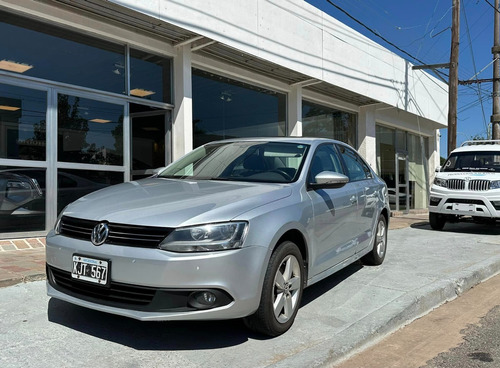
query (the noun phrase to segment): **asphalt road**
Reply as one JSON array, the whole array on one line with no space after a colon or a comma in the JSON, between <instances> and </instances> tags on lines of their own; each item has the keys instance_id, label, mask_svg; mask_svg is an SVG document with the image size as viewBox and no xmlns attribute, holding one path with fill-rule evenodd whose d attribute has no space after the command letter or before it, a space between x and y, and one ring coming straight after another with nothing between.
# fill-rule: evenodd
<instances>
[{"instance_id":1,"label":"asphalt road","mask_svg":"<svg viewBox=\"0 0 500 368\"><path fill-rule=\"evenodd\" d=\"M463 338L464 342L457 347L439 355L430 361L422 368L467 368L500 367L500 305L497 305L482 318L478 324L471 325L463 331L464 335Z\"/></svg>"}]
</instances>

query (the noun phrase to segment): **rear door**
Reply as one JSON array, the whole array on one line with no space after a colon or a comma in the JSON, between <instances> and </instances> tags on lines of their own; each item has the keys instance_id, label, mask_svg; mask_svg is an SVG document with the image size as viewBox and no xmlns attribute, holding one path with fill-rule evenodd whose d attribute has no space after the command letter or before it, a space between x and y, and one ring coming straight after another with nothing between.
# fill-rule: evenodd
<instances>
[{"instance_id":1,"label":"rear door","mask_svg":"<svg viewBox=\"0 0 500 368\"><path fill-rule=\"evenodd\" d=\"M350 182L354 189L357 202L356 214L353 218L354 228L353 240L357 245L356 247L358 251L368 246L372 237L372 233L378 216L379 201L378 192L380 185L375 179L369 167L356 151L344 145L339 144L338 149L348 177Z\"/></svg>"}]
</instances>

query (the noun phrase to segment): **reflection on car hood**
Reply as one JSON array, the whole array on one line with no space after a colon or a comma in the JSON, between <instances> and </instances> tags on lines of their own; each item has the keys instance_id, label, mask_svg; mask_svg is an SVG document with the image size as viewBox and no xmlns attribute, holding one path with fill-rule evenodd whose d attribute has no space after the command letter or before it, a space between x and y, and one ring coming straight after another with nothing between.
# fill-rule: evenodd
<instances>
[{"instance_id":1,"label":"reflection on car hood","mask_svg":"<svg viewBox=\"0 0 500 368\"><path fill-rule=\"evenodd\" d=\"M176 227L211 222L228 221L243 213L265 204L287 197L292 193L289 185L254 183L248 183L209 181L193 181L152 178L134 182L124 183L101 190L83 197L68 206L65 215L94 220L148 226Z\"/></svg>"}]
</instances>

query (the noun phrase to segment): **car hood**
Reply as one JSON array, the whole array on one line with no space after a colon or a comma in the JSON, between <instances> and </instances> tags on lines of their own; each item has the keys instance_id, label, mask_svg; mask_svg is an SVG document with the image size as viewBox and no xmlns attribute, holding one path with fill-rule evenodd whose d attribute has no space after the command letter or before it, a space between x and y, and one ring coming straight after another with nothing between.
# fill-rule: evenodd
<instances>
[{"instance_id":1,"label":"car hood","mask_svg":"<svg viewBox=\"0 0 500 368\"><path fill-rule=\"evenodd\" d=\"M446 172L443 171L436 174L436 177L447 179L464 179L469 178L470 179L496 180L500 180L500 173L498 172L471 171Z\"/></svg>"},{"instance_id":2,"label":"car hood","mask_svg":"<svg viewBox=\"0 0 500 368\"><path fill-rule=\"evenodd\" d=\"M248 183L209 181L198 181L176 180L160 178L152 178L134 182L129 182L106 188L82 197L68 206L64 215L92 220L148 226L177 227L212 222L228 221L248 211L265 204L276 201L291 195L292 190L290 185L258 183Z\"/></svg>"}]
</instances>

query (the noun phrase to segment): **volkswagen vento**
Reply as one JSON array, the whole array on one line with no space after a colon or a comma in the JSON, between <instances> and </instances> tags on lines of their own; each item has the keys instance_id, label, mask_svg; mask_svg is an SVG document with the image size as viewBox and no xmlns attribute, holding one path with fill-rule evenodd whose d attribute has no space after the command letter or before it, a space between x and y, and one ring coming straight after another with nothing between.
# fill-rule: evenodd
<instances>
[{"instance_id":1,"label":"volkswagen vento","mask_svg":"<svg viewBox=\"0 0 500 368\"><path fill-rule=\"evenodd\" d=\"M300 305L303 289L360 259L367 264L380 265L386 254L388 220L390 216L387 187L356 151L346 144L333 140L309 138L260 138L218 141L201 146L167 167L153 177L112 186L84 196L66 207L60 214L54 229L48 234L46 251L48 295L81 306L142 320L205 320L243 318L249 328L270 336L282 334L291 327Z\"/></svg>"}]
</instances>

